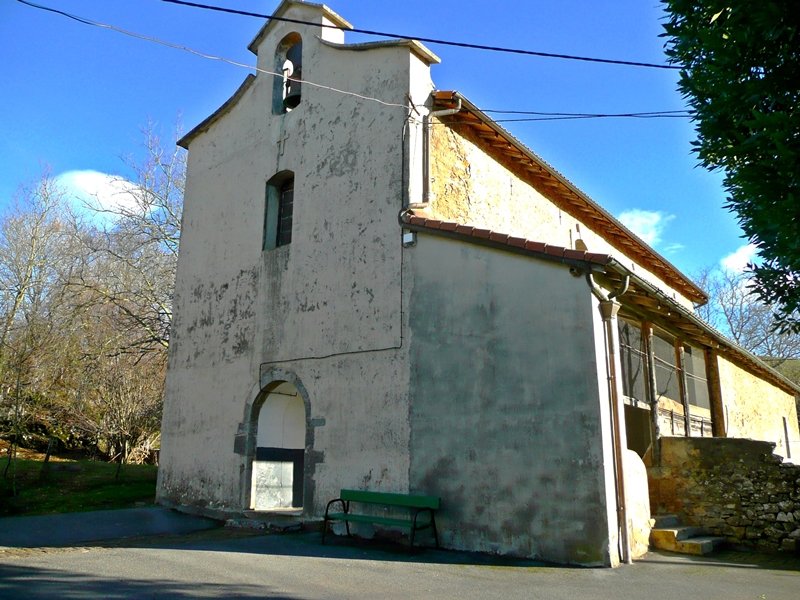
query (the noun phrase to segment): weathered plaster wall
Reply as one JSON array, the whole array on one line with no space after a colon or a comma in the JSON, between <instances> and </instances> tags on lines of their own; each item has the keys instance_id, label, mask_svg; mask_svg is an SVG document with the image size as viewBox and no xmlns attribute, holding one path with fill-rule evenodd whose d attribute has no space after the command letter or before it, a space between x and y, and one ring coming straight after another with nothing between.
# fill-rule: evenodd
<instances>
[{"instance_id":1,"label":"weathered plaster wall","mask_svg":"<svg viewBox=\"0 0 800 600\"><path fill-rule=\"evenodd\" d=\"M688 308L692 308L692 303L657 277L613 247L608 241L576 218L560 210L541 193L490 157L477 145L434 119L431 138L432 158L431 166L433 199L428 210L437 217L480 226L502 232L564 247L575 248L577 240L582 240L589 251L612 254L639 276L671 294L673 298Z\"/></svg>"},{"instance_id":2,"label":"weathered plaster wall","mask_svg":"<svg viewBox=\"0 0 800 600\"><path fill-rule=\"evenodd\" d=\"M571 276L567 268L485 248L420 234L416 246L405 253L414 275L410 301L411 395L411 449L410 478L411 490L442 496L442 509L437 517L444 544L448 547L540 557L564 563L611 564L610 529L607 517L609 455L601 396L595 330L595 304L584 279Z\"/></svg>"},{"instance_id":3,"label":"weathered plaster wall","mask_svg":"<svg viewBox=\"0 0 800 600\"><path fill-rule=\"evenodd\" d=\"M253 84L229 110L191 140L181 251L176 284L175 318L163 422L159 498L163 501L235 510L247 507L249 493L248 432L252 432L253 411L261 386L271 383L258 375L276 369L299 381L307 392L308 409L306 512L314 515L344 485L403 491L408 487L407 361L402 341L401 244L397 216L403 200L405 110L303 84L301 104L287 114L273 114L273 79L260 73ZM423 104L432 86L425 66L404 46L357 51L320 42L317 28L301 29L304 79L404 105L410 89L415 103ZM262 253L266 180L287 168L295 173L292 244ZM276 46L296 26L275 21L259 47L259 63L271 70ZM298 7L292 18L308 19L308 7Z\"/></svg>"},{"instance_id":4,"label":"weathered plaster wall","mask_svg":"<svg viewBox=\"0 0 800 600\"><path fill-rule=\"evenodd\" d=\"M772 442L776 445L775 453L785 458L791 453L792 459L796 461L800 458L800 434L798 427L797 410L794 397L769 383L756 377L722 357L718 357L718 363L727 434L728 437L747 438ZM790 446L788 448L784 426L784 418L788 429Z\"/></svg>"},{"instance_id":5,"label":"weathered plaster wall","mask_svg":"<svg viewBox=\"0 0 800 600\"><path fill-rule=\"evenodd\" d=\"M623 455L623 468L625 480L625 490L629 537L632 558L638 558L646 554L649 550L649 537L654 521L651 516L649 492L647 471L644 463L636 452L626 449Z\"/></svg>"},{"instance_id":6,"label":"weathered plaster wall","mask_svg":"<svg viewBox=\"0 0 800 600\"><path fill-rule=\"evenodd\" d=\"M307 360L286 363L276 368L265 367L261 381L283 380L289 374L302 382L303 391L309 401L310 411L308 415L309 432L306 438L306 478L304 512L310 516L324 514L326 501L338 496L342 487L401 492L408 492L408 449L409 437L407 392L408 366L407 353L403 347L391 350L352 354L311 361ZM246 429L252 404L259 402L257 397L235 416L241 421L241 430Z\"/></svg>"},{"instance_id":7,"label":"weathered plaster wall","mask_svg":"<svg viewBox=\"0 0 800 600\"><path fill-rule=\"evenodd\" d=\"M649 467L651 503L655 513L676 513L688 524L708 528L712 534L723 536L732 544L769 551L800 551L800 466L786 463L773 453L774 443L737 439L661 438L661 466Z\"/></svg>"}]
</instances>

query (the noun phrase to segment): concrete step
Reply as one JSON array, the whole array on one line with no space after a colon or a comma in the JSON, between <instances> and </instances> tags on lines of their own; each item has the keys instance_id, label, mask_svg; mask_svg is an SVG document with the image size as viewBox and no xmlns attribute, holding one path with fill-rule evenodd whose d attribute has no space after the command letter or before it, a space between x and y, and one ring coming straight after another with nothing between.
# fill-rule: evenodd
<instances>
[{"instance_id":1,"label":"concrete step","mask_svg":"<svg viewBox=\"0 0 800 600\"><path fill-rule=\"evenodd\" d=\"M264 521L287 522L301 520L302 518L302 508L290 509L256 510L247 510L242 513L245 518L253 520Z\"/></svg>"},{"instance_id":2,"label":"concrete step","mask_svg":"<svg viewBox=\"0 0 800 600\"><path fill-rule=\"evenodd\" d=\"M226 521L225 526L231 528L265 530L272 532L282 532L301 531L304 527L304 521L302 515L302 509L295 510L253 511L244 511L240 518L233 518Z\"/></svg>"}]
</instances>

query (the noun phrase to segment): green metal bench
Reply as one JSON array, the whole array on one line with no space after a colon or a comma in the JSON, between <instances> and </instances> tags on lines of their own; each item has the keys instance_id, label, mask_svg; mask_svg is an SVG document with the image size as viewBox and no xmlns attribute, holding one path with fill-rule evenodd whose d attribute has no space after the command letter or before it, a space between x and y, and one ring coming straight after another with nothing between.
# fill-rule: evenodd
<instances>
[{"instance_id":1,"label":"green metal bench","mask_svg":"<svg viewBox=\"0 0 800 600\"><path fill-rule=\"evenodd\" d=\"M431 527L437 549L439 545L438 534L436 527L434 511L438 510L440 505L439 497L429 496L342 489L339 497L327 503L322 532L322 543L325 544L325 537L329 524L334 521L344 521L347 535L351 535L349 523L367 523L408 529L410 533L410 546L413 547L416 532ZM408 516L385 516L357 513L352 510L351 503L377 505L408 510ZM341 512L331 512L331 507L337 503L341 504Z\"/></svg>"}]
</instances>

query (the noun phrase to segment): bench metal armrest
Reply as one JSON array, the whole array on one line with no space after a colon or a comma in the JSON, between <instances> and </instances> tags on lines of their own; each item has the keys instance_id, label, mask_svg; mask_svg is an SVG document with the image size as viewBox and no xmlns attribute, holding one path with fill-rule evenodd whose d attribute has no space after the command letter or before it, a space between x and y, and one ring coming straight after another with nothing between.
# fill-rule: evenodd
<instances>
[{"instance_id":1,"label":"bench metal armrest","mask_svg":"<svg viewBox=\"0 0 800 600\"><path fill-rule=\"evenodd\" d=\"M424 512L428 513L429 517L427 523L424 527L430 526L430 525L434 518L434 513L433 509L429 508L420 508L415 510L414 509L413 518L413 526L416 530L417 526L417 518L420 513Z\"/></svg>"},{"instance_id":2,"label":"bench metal armrest","mask_svg":"<svg viewBox=\"0 0 800 600\"><path fill-rule=\"evenodd\" d=\"M332 505L337 502L341 503L342 508L344 513L349 513L349 501L346 501L340 498L336 498L328 502L326 508L325 515L325 519L328 519L329 510Z\"/></svg>"}]
</instances>

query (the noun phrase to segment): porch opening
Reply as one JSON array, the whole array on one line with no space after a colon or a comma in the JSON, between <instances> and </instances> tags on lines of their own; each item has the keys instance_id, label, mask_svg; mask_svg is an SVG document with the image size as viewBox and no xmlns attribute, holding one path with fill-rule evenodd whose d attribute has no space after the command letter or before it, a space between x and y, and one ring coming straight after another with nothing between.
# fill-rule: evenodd
<instances>
[{"instance_id":1,"label":"porch opening","mask_svg":"<svg viewBox=\"0 0 800 600\"><path fill-rule=\"evenodd\" d=\"M304 466L305 461L306 412L303 398L292 383L283 381L273 386L266 394L257 416L256 447L252 465L251 508L255 510L300 509L303 505Z\"/></svg>"}]
</instances>

